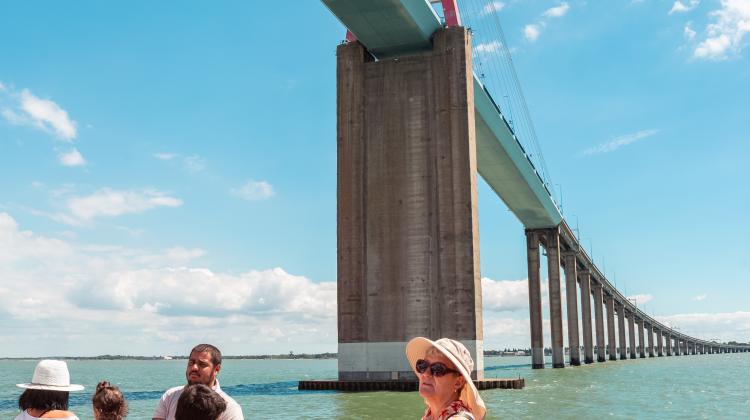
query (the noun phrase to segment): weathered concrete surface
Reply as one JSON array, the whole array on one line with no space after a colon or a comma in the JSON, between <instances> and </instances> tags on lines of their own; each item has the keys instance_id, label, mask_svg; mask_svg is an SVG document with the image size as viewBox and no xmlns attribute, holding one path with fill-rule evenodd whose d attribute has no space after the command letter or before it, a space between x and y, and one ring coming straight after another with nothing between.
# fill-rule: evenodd
<instances>
[{"instance_id":1,"label":"weathered concrete surface","mask_svg":"<svg viewBox=\"0 0 750 420\"><path fill-rule=\"evenodd\" d=\"M538 233L532 230L526 231L527 243L528 277L529 302L530 316L530 325L532 360L532 369L539 369L544 368L543 320L542 317L541 292L540 273L540 258L539 251L540 241Z\"/></svg>"},{"instance_id":2,"label":"weathered concrete surface","mask_svg":"<svg viewBox=\"0 0 750 420\"><path fill-rule=\"evenodd\" d=\"M337 50L338 154L337 208L339 372L339 380L388 380L413 374L404 361L403 347L400 351L391 350L414 336L437 338L446 336L473 343L473 356L477 364L474 374L480 380L483 376L481 300L476 185L476 153L470 37L465 29L457 27L436 32L432 53L389 60L371 61L362 46L356 42L340 45ZM364 365L356 348L367 348Z\"/></svg>"},{"instance_id":3,"label":"weathered concrete surface","mask_svg":"<svg viewBox=\"0 0 750 420\"><path fill-rule=\"evenodd\" d=\"M598 283L593 283L594 296L595 320L597 351L597 362L606 362L605 351L605 337L604 326L603 303L603 294L602 285Z\"/></svg>"},{"instance_id":4,"label":"weathered concrete surface","mask_svg":"<svg viewBox=\"0 0 750 420\"><path fill-rule=\"evenodd\" d=\"M664 355L663 350L664 352L663 345L663 331L659 330L657 332L657 351L658 357L663 357Z\"/></svg>"},{"instance_id":5,"label":"weathered concrete surface","mask_svg":"<svg viewBox=\"0 0 750 420\"><path fill-rule=\"evenodd\" d=\"M591 301L590 271L582 271L579 276L580 282L581 305L584 353L584 363L589 364L594 362L593 353L592 326Z\"/></svg>"},{"instance_id":6,"label":"weathered concrete surface","mask_svg":"<svg viewBox=\"0 0 750 420\"><path fill-rule=\"evenodd\" d=\"M629 337L630 359L636 359L637 357L636 352L635 331L634 314L632 313L628 313L629 329Z\"/></svg>"},{"instance_id":7,"label":"weathered concrete surface","mask_svg":"<svg viewBox=\"0 0 750 420\"><path fill-rule=\"evenodd\" d=\"M647 324L647 332L648 338L647 336L648 346L648 356L651 357L655 357L654 353L653 334L653 325L651 324Z\"/></svg>"},{"instance_id":8,"label":"weathered concrete surface","mask_svg":"<svg viewBox=\"0 0 750 420\"><path fill-rule=\"evenodd\" d=\"M644 332L644 328L643 321L640 317L637 321L639 340L639 347L638 349L640 358L645 358L645 351Z\"/></svg>"},{"instance_id":9,"label":"weathered concrete surface","mask_svg":"<svg viewBox=\"0 0 750 420\"><path fill-rule=\"evenodd\" d=\"M607 295L605 297L605 303L607 310L607 320L608 338L608 342L609 360L613 361L617 360L616 352L615 333L615 325L614 304L614 300L611 296Z\"/></svg>"},{"instance_id":10,"label":"weathered concrete surface","mask_svg":"<svg viewBox=\"0 0 750 420\"><path fill-rule=\"evenodd\" d=\"M623 302L616 302L616 306L618 314L618 328L619 350L619 359L623 360L627 359L626 348L626 342L625 319L625 314Z\"/></svg>"},{"instance_id":11,"label":"weathered concrete surface","mask_svg":"<svg viewBox=\"0 0 750 420\"><path fill-rule=\"evenodd\" d=\"M545 233L542 237L543 244L547 252L549 307L551 332L552 362L554 368L564 368L564 352L563 341L561 289L560 284L560 241L558 228L552 229L544 229Z\"/></svg>"},{"instance_id":12,"label":"weathered concrete surface","mask_svg":"<svg viewBox=\"0 0 750 420\"><path fill-rule=\"evenodd\" d=\"M569 360L570 366L577 366L581 364L580 357L579 322L577 295L578 297L577 285L578 273L575 253L569 252L563 255L566 284L567 321L568 331Z\"/></svg>"}]
</instances>

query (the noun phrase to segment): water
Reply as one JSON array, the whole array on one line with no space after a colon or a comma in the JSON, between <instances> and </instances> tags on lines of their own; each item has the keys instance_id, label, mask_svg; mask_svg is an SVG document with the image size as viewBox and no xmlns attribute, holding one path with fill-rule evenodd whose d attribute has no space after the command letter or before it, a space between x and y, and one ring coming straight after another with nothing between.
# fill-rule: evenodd
<instances>
[{"instance_id":1,"label":"water","mask_svg":"<svg viewBox=\"0 0 750 420\"><path fill-rule=\"evenodd\" d=\"M522 390L488 390L481 393L488 407L488 418L518 418L522 419L563 418L666 419L678 418L699 419L750 418L750 392L746 387L750 366L750 353L669 357L611 362L564 369L531 370L529 357L494 357L485 359L486 377L526 377L526 388ZM351 419L419 419L423 410L423 402L417 393L345 393L296 390L299 379L330 379L336 377L336 360L226 360L219 376L223 388L241 404L247 418L277 418L304 419L330 418ZM71 408L82 420L91 419L90 402L91 392L99 380L106 379L121 387L130 403L130 419L150 419L158 399L166 388L184 383L185 360L157 361L68 361L73 382L87 386L85 391L71 394ZM36 361L7 361L0 361L0 419L12 419L17 412L16 405L21 391L15 384L29 381Z\"/></svg>"}]
</instances>

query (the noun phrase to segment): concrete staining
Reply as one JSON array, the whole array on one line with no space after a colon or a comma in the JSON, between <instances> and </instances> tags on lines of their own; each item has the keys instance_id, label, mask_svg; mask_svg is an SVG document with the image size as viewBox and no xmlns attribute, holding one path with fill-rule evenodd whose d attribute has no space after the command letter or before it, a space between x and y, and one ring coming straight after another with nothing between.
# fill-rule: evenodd
<instances>
[{"instance_id":1,"label":"concrete staining","mask_svg":"<svg viewBox=\"0 0 750 420\"><path fill-rule=\"evenodd\" d=\"M360 43L341 44L338 48L338 290L339 380L414 380L414 374L404 358L404 344L415 336L455 338L467 344L476 363L472 376L483 379L482 321L476 186L477 178L472 69L469 34L463 27L440 30L434 36L432 53L375 61Z\"/></svg>"}]
</instances>

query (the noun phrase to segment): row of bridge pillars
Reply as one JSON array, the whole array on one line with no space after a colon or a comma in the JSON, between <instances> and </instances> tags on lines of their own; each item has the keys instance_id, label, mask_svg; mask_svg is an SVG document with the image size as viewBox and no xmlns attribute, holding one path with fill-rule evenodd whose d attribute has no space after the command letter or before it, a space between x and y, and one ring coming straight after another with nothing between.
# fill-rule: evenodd
<instances>
[{"instance_id":1,"label":"row of bridge pillars","mask_svg":"<svg viewBox=\"0 0 750 420\"><path fill-rule=\"evenodd\" d=\"M730 346L708 344L690 339L637 314L632 308L616 296L614 290L606 289L603 281L595 277L590 269L578 269L582 264L572 246L562 243L559 228L547 229L531 229L526 231L527 241L532 368L543 368L545 364L540 268L540 245L546 250L548 279L549 321L551 332L552 367L559 368L565 367L562 299L560 267L564 267L566 293L567 325L569 364L573 366L594 362L594 352L598 362L619 360L638 358L736 352L749 350ZM579 331L578 291L580 283L580 314L582 331ZM593 325L591 305L592 295L594 304ZM626 319L628 324L628 336L626 340ZM605 335L604 313L607 317ZM616 338L615 321L618 325ZM636 329L639 333L636 343Z\"/></svg>"}]
</instances>

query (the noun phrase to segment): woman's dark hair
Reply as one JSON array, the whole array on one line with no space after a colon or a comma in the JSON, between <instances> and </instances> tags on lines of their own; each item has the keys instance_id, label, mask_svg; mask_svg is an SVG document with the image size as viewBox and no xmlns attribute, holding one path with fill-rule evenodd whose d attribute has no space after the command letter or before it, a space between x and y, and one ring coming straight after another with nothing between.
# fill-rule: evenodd
<instances>
[{"instance_id":1,"label":"woman's dark hair","mask_svg":"<svg viewBox=\"0 0 750 420\"><path fill-rule=\"evenodd\" d=\"M58 410L68 410L69 396L69 392L65 391L59 391L32 389L26 389L19 398L18 405L20 410L23 411L27 409L36 409L45 411Z\"/></svg>"},{"instance_id":2,"label":"woman's dark hair","mask_svg":"<svg viewBox=\"0 0 750 420\"><path fill-rule=\"evenodd\" d=\"M214 420L218 419L219 415L225 411L226 407L226 403L220 395L207 386L202 384L193 384L185 387L178 400L175 415L175 420Z\"/></svg>"},{"instance_id":3,"label":"woman's dark hair","mask_svg":"<svg viewBox=\"0 0 750 420\"><path fill-rule=\"evenodd\" d=\"M97 420L120 420L126 417L128 413L128 404L119 388L106 381L102 381L97 384L96 391L92 397L92 401Z\"/></svg>"}]
</instances>

